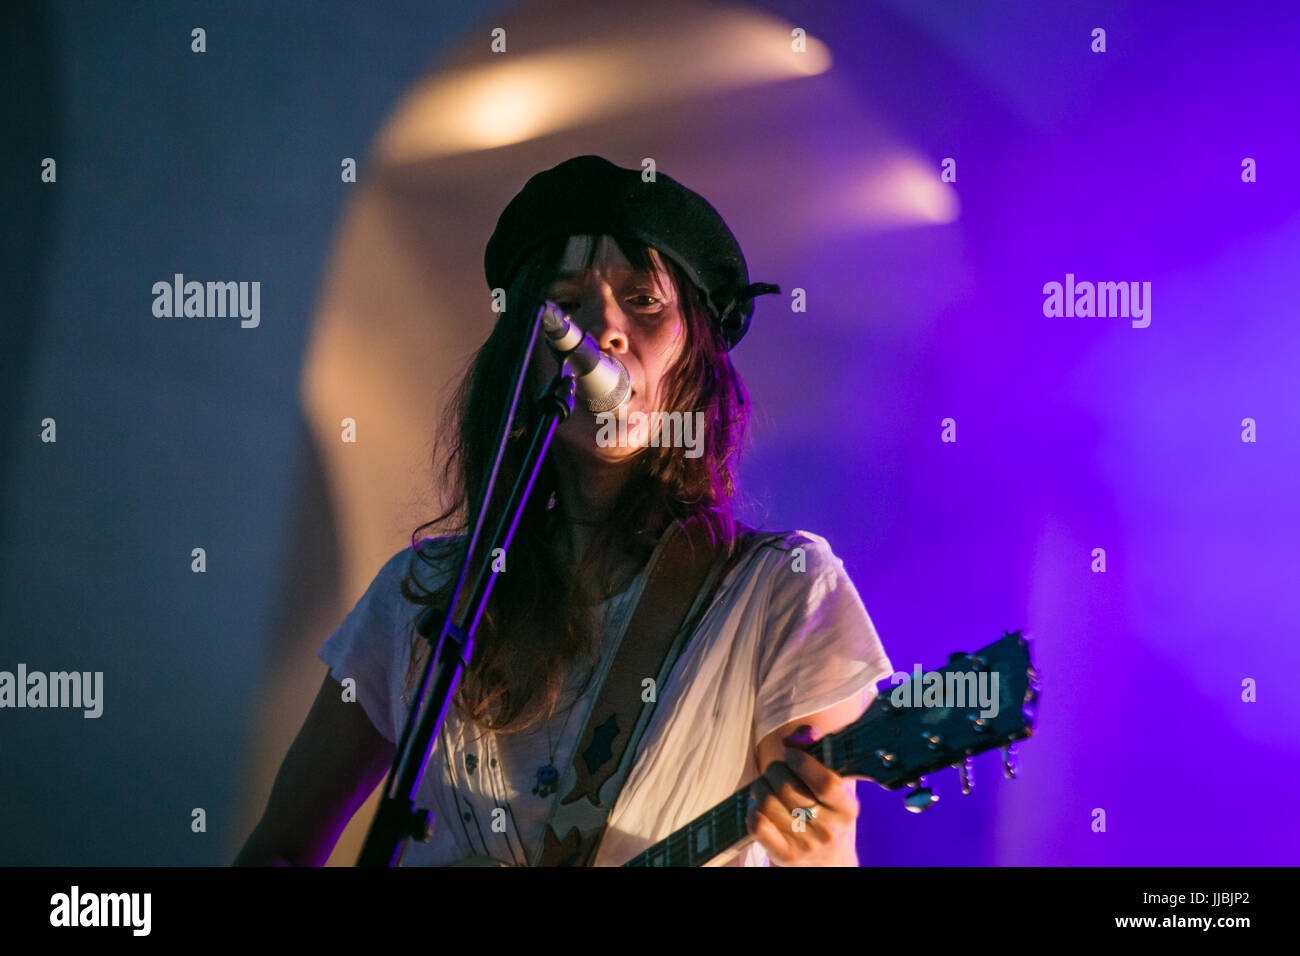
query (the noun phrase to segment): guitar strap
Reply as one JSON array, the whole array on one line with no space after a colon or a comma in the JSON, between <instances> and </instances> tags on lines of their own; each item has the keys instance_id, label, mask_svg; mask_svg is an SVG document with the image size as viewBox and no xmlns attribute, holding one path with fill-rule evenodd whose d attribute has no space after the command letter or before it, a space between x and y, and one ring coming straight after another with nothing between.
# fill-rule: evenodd
<instances>
[{"instance_id":1,"label":"guitar strap","mask_svg":"<svg viewBox=\"0 0 1300 956\"><path fill-rule=\"evenodd\" d=\"M726 573L755 548L783 534L758 532L738 523L737 544L729 560L710 540L701 518L674 523L665 532L649 559L643 588L632 614L607 638L615 643L603 676L596 674L598 688L572 756L559 779L558 798L543 829L543 840L533 854L532 866L588 866L594 860L610 813L635 758L638 743L652 716L657 695L664 689L672 668L705 613ZM647 699L645 679L654 678L653 693Z\"/></svg>"}]
</instances>

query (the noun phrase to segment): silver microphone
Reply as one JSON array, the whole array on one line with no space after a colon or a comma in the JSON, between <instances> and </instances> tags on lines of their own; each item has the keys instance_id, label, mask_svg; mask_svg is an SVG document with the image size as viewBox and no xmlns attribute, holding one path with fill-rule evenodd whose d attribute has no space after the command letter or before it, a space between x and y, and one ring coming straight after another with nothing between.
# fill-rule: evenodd
<instances>
[{"instance_id":1,"label":"silver microphone","mask_svg":"<svg viewBox=\"0 0 1300 956\"><path fill-rule=\"evenodd\" d=\"M543 303L542 328L548 343L559 359L567 364L575 377L576 392L593 414L616 410L627 402L631 389L629 373L624 365L614 357L603 353L591 335L584 332L550 301Z\"/></svg>"}]
</instances>

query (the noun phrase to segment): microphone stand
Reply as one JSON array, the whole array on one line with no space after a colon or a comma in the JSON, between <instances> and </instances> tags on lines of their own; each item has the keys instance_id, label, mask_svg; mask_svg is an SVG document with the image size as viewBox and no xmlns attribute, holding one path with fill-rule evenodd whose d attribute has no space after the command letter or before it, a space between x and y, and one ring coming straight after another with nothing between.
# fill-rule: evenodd
<instances>
[{"instance_id":1,"label":"microphone stand","mask_svg":"<svg viewBox=\"0 0 1300 956\"><path fill-rule=\"evenodd\" d=\"M476 548L478 527L468 546L456 598L448 611L431 607L422 612L416 628L435 648L425 666L414 703L410 709L379 807L369 830L357 866L399 866L408 839L429 840L435 823L429 810L414 808L414 799L450 702L472 655L474 634L487 604L495 578L490 559L498 546L506 554L556 429L574 409L576 379L564 362L538 401L542 414L514 487L489 542L488 559L480 561L468 602L468 624L457 624L454 618ZM490 505L490 487L479 507L481 511ZM436 641L433 637L439 617L442 623Z\"/></svg>"}]
</instances>

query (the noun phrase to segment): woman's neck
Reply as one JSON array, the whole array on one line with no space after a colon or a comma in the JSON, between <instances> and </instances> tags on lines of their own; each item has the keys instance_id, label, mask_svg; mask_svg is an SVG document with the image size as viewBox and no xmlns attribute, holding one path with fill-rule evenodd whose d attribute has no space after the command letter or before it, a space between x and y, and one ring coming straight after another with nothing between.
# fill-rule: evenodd
<instances>
[{"instance_id":1,"label":"woman's neck","mask_svg":"<svg viewBox=\"0 0 1300 956\"><path fill-rule=\"evenodd\" d=\"M577 567L602 526L612 519L612 508L634 473L634 461L610 463L584 456L571 455L561 446L552 450L559 454L556 471L556 546L562 558L571 569Z\"/></svg>"},{"instance_id":2,"label":"woman's neck","mask_svg":"<svg viewBox=\"0 0 1300 956\"><path fill-rule=\"evenodd\" d=\"M604 520L618 497L633 475L635 461L613 463L571 453L561 445L554 449L557 455L556 484L557 499L567 515L576 520L591 522Z\"/></svg>"}]
</instances>

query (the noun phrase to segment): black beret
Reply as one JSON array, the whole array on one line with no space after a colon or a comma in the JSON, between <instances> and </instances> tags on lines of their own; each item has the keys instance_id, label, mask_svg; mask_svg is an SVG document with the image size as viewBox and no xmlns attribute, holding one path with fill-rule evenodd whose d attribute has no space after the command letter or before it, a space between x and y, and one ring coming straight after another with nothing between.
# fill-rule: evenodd
<instances>
[{"instance_id":1,"label":"black beret","mask_svg":"<svg viewBox=\"0 0 1300 956\"><path fill-rule=\"evenodd\" d=\"M720 215L705 199L661 172L652 182L644 181L640 170L621 168L599 156L581 155L533 176L503 210L486 248L484 264L489 289L506 288L531 252L548 239L576 235L630 234L673 260L701 292L728 351L746 334L754 309L754 296L780 292L776 284L750 283L746 263L738 242Z\"/></svg>"}]
</instances>

